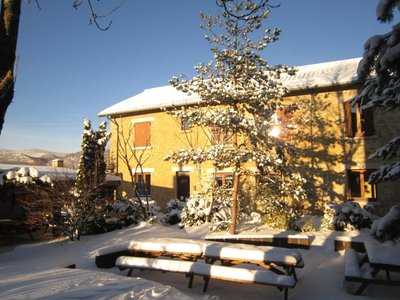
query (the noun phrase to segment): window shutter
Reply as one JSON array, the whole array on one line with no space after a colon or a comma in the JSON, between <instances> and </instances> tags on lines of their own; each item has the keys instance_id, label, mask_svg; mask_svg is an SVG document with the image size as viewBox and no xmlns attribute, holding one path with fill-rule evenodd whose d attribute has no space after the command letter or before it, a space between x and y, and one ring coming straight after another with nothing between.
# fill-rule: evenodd
<instances>
[{"instance_id":1,"label":"window shutter","mask_svg":"<svg viewBox=\"0 0 400 300\"><path fill-rule=\"evenodd\" d=\"M344 111L345 132L345 133L347 137L351 137L355 135L354 134L352 128L352 119L351 106L351 102L349 101L347 101L343 103Z\"/></svg>"},{"instance_id":2,"label":"window shutter","mask_svg":"<svg viewBox=\"0 0 400 300\"><path fill-rule=\"evenodd\" d=\"M142 122L140 123L135 123L135 139L134 143L135 147L144 147L149 146L151 145L150 140L150 134L151 122Z\"/></svg>"}]
</instances>

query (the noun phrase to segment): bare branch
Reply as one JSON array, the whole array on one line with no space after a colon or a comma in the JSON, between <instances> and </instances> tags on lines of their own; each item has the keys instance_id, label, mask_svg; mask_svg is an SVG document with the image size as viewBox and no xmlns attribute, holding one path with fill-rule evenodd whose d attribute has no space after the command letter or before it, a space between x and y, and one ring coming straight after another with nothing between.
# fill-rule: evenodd
<instances>
[{"instance_id":1,"label":"bare branch","mask_svg":"<svg viewBox=\"0 0 400 300\"><path fill-rule=\"evenodd\" d=\"M113 9L106 13L102 15L98 15L95 11L95 10L92 4L92 0L87 0L88 5L89 5L91 16L91 17L90 21L92 25L92 21L93 22L99 30L104 31L108 30L112 24L112 20L110 21L109 22L107 26L103 27L103 26L99 24L98 19L106 18L112 14L122 6L124 2L124 0L123 0L116 6ZM80 1L79 5L83 2L81 1ZM74 0L74 2L79 2L75 0Z\"/></svg>"},{"instance_id":2,"label":"bare branch","mask_svg":"<svg viewBox=\"0 0 400 300\"><path fill-rule=\"evenodd\" d=\"M94 23L99 30L104 31L108 30L112 24L112 20L105 26L101 25L98 20L101 19L109 17L112 14L122 6L124 2L124 0L120 0L122 1L112 9L104 14L100 15L97 14L94 6L92 2L92 0L86 0L87 3L89 7L90 13L90 24ZM83 4L83 0L73 0L72 5L72 7L76 9ZM98 2L101 0L97 0Z\"/></svg>"},{"instance_id":3,"label":"bare branch","mask_svg":"<svg viewBox=\"0 0 400 300\"><path fill-rule=\"evenodd\" d=\"M227 3L234 1L232 0L216 0L216 2L217 6L223 8L227 14L228 13L231 16L239 20L243 20L251 16L259 10L261 9L268 8L276 8L280 7L280 4L276 5L272 5L268 3L270 1L268 0L260 0L259 4L252 7L251 8L248 13L243 14L239 15L234 14L229 8Z\"/></svg>"},{"instance_id":4,"label":"bare branch","mask_svg":"<svg viewBox=\"0 0 400 300\"><path fill-rule=\"evenodd\" d=\"M40 5L39 0L34 0L36 4L37 9L40 10L41 10L41 6ZM30 3L33 1L31 0L25 0L26 3Z\"/></svg>"}]
</instances>

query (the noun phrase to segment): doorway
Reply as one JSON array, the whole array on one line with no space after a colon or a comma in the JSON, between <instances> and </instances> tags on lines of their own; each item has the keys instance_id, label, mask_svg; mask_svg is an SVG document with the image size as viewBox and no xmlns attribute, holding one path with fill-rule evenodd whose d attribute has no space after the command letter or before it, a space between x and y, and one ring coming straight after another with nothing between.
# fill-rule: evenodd
<instances>
[{"instance_id":1,"label":"doorway","mask_svg":"<svg viewBox=\"0 0 400 300\"><path fill-rule=\"evenodd\" d=\"M178 172L176 173L177 183L177 198L182 200L185 199L189 198L190 194L190 177L189 172Z\"/></svg>"}]
</instances>

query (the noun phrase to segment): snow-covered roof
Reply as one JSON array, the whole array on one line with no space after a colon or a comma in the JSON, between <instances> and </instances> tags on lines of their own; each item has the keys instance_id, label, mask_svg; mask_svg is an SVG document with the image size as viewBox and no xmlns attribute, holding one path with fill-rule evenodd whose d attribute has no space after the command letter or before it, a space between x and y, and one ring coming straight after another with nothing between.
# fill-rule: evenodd
<instances>
[{"instance_id":1,"label":"snow-covered roof","mask_svg":"<svg viewBox=\"0 0 400 300\"><path fill-rule=\"evenodd\" d=\"M297 67L297 71L295 75L291 76L287 75L282 76L282 82L286 88L290 91L304 90L324 87L349 84L357 81L357 69L360 58L351 59L301 66ZM163 86L144 90L143 92L113 105L98 113L99 116L105 116L118 115L133 112L155 109L159 109L163 107L170 107L174 105L185 105L199 103L201 100L199 96L195 94L189 96L183 92L177 91L173 86Z\"/></svg>"},{"instance_id":2,"label":"snow-covered roof","mask_svg":"<svg viewBox=\"0 0 400 300\"><path fill-rule=\"evenodd\" d=\"M291 76L287 75L282 76L282 82L286 88L290 91L303 90L333 86L341 85L345 85L357 82L357 69L361 58L354 58L345 60L321 63L317 64L307 65L297 67L297 71L295 75Z\"/></svg>"},{"instance_id":3,"label":"snow-covered roof","mask_svg":"<svg viewBox=\"0 0 400 300\"><path fill-rule=\"evenodd\" d=\"M138 111L148 110L153 109L159 109L163 107L169 107L175 105L185 105L197 103L201 100L199 96L195 94L191 96L189 96L185 93L178 91L172 86L164 86L160 87L157 87L144 90L143 92L120 102L115 104L108 108L102 111L97 115L104 116L120 114Z\"/></svg>"}]
</instances>

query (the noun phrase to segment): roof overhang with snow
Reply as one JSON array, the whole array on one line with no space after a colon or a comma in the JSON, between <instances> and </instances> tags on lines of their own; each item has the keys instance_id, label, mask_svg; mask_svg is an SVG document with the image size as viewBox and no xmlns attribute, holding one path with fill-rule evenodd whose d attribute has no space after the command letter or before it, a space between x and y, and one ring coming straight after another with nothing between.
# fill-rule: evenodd
<instances>
[{"instance_id":1,"label":"roof overhang with snow","mask_svg":"<svg viewBox=\"0 0 400 300\"><path fill-rule=\"evenodd\" d=\"M297 67L297 73L291 76L286 74L281 77L282 84L291 92L302 91L325 88L332 86L342 86L354 84L358 82L357 77L357 69L361 58L350 59L330 62L301 66ZM179 106L196 104L201 102L201 97L195 94L190 96L177 90L171 86L163 86L144 90L143 92L113 105L98 113L98 116L117 116L129 113L165 108L175 106Z\"/></svg>"},{"instance_id":2,"label":"roof overhang with snow","mask_svg":"<svg viewBox=\"0 0 400 300\"><path fill-rule=\"evenodd\" d=\"M185 93L178 91L174 87L170 86L163 86L161 87L157 87L144 90L143 92L139 94L122 101L98 113L99 116L104 116L119 115L132 112L156 109L180 105L189 105L201 102L200 96L196 95L189 96Z\"/></svg>"},{"instance_id":3,"label":"roof overhang with snow","mask_svg":"<svg viewBox=\"0 0 400 300\"><path fill-rule=\"evenodd\" d=\"M329 87L345 86L358 83L357 72L358 65L361 59L362 58L355 58L344 60L301 66L297 67L297 71L295 75L291 76L285 74L281 79L284 86L291 92L303 90L318 89Z\"/></svg>"}]
</instances>

